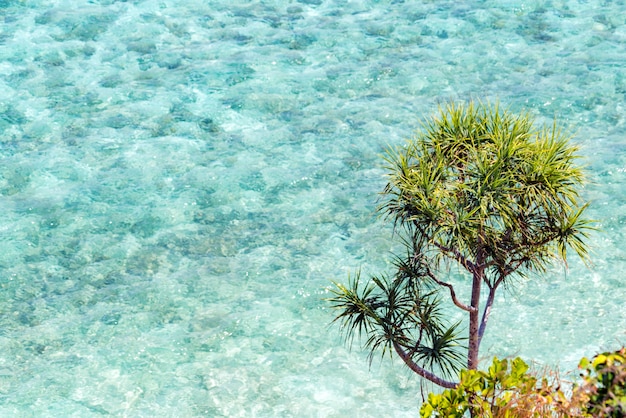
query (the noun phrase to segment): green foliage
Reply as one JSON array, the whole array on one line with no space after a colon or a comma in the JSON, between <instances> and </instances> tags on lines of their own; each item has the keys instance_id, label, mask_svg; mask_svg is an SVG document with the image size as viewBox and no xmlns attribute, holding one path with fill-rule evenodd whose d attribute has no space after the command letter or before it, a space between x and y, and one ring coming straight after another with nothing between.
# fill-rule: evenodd
<instances>
[{"instance_id":1,"label":"green foliage","mask_svg":"<svg viewBox=\"0 0 626 418\"><path fill-rule=\"evenodd\" d=\"M335 320L340 320L346 332L346 337L351 341L356 336L366 335L365 347L370 350L370 361L377 349L382 349L382 355L393 352L395 343L409 351L416 360L432 369L439 371L446 377L451 377L463 364L463 357L459 351L457 324L446 327L439 299L435 298L432 292L425 292L415 283L411 274L399 274L396 280L374 277L364 285L358 273L353 280L349 280L348 287L335 282L336 288L331 290L336 296L330 299L334 308L341 310Z\"/></svg>"},{"instance_id":2,"label":"green foliage","mask_svg":"<svg viewBox=\"0 0 626 418\"><path fill-rule=\"evenodd\" d=\"M583 383L577 390L582 396L586 397L584 407L586 412L595 417L626 417L626 347L617 351L599 354L590 361L586 358L582 359L578 367L582 370Z\"/></svg>"},{"instance_id":3,"label":"green foliage","mask_svg":"<svg viewBox=\"0 0 626 418\"><path fill-rule=\"evenodd\" d=\"M594 418L607 417L622 418L626 416L626 347L619 350L598 354L591 360L584 358L580 361L579 367L582 371L582 383L575 386L569 398L561 389L562 385L556 378L550 381L545 377L539 378L529 373L527 364L518 358L511 361L494 359L489 371L467 370L461 371L459 385L440 394L431 393L419 412L424 418L441 417L458 417L471 416L493 418L585 417Z\"/></svg>"},{"instance_id":4,"label":"green foliage","mask_svg":"<svg viewBox=\"0 0 626 418\"><path fill-rule=\"evenodd\" d=\"M364 282L358 276L345 286L336 282L331 303L339 312L336 318L342 325L350 342L356 336L363 336L371 357L375 351L382 350L383 354L395 351L409 368L421 376L444 387L453 388L457 383L442 379L455 376L466 361L470 370L478 366L478 351L497 289L513 275L523 276L529 271L544 271L554 259L565 260L568 247L584 259L588 256L585 241L591 224L583 217L587 204L580 202L579 190L584 180L582 169L575 164L578 150L555 124L549 128L536 129L529 113L514 114L500 107L471 103L443 106L404 147L389 151L386 157L388 182L383 192L383 202L378 211L394 222L396 235L406 247L406 255L396 257L392 276L376 276ZM459 336L459 323L448 324L441 308L442 292L448 295L454 306L468 315L468 338ZM447 277L452 264L464 268L472 280L470 301L461 300Z\"/></svg>"},{"instance_id":5,"label":"green foliage","mask_svg":"<svg viewBox=\"0 0 626 418\"><path fill-rule=\"evenodd\" d=\"M539 379L528 372L529 367L522 359L516 358L510 362L494 358L493 362L488 371L468 370L461 371L461 377L459 385L454 389L449 389L440 394L430 394L427 401L422 406L420 413L422 417L463 417L468 415L487 418L498 417L516 418L565 417L582 416L580 410L575 403L570 402L561 390L557 381L551 382L546 378Z\"/></svg>"},{"instance_id":6,"label":"green foliage","mask_svg":"<svg viewBox=\"0 0 626 418\"><path fill-rule=\"evenodd\" d=\"M578 190L583 180L582 169L574 164L578 148L569 142L569 137L555 127L536 130L529 113L515 114L492 106L469 104L452 105L440 110L440 114L425 124L422 132L405 147L388 153L389 182L383 193L389 198L381 209L397 224L407 229L415 245L414 251L425 254L435 251L432 261L437 261L443 257L455 261L478 261L487 268L494 279L507 275L521 267L542 271L553 257L565 258L565 250L569 246L584 258L588 253L583 242L589 223L581 217L586 205L578 205L579 195Z\"/></svg>"}]
</instances>

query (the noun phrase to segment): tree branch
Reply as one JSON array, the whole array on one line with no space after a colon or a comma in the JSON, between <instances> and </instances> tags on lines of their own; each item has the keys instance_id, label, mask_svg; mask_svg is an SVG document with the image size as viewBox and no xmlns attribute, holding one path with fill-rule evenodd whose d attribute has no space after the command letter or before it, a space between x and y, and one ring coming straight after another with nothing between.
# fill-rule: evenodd
<instances>
[{"instance_id":1,"label":"tree branch","mask_svg":"<svg viewBox=\"0 0 626 418\"><path fill-rule=\"evenodd\" d=\"M489 294L486 302L481 321L478 333L478 344L479 348L482 340L483 335L485 331L487 323L495 297L495 294L498 287L503 281L506 275L502 275L492 286L488 283L489 290Z\"/></svg>"},{"instance_id":2,"label":"tree branch","mask_svg":"<svg viewBox=\"0 0 626 418\"><path fill-rule=\"evenodd\" d=\"M458 383L449 381L443 379L431 372L421 367L414 362L409 354L405 352L401 345L395 341L393 343L395 349L397 353L408 367L417 374L426 379L436 384L445 388L453 389L457 387Z\"/></svg>"},{"instance_id":3,"label":"tree branch","mask_svg":"<svg viewBox=\"0 0 626 418\"><path fill-rule=\"evenodd\" d=\"M523 242L525 243L516 243L510 246L506 249L509 254L516 254L520 253L524 254L535 249L546 245L557 238L559 234L553 233L545 235L542 240ZM507 275L519 268L523 261L525 261L529 258L526 256L522 256L511 260L507 264L512 264L516 262L519 263L514 267L510 267ZM488 268L498 264L497 260L491 259L491 260L479 267Z\"/></svg>"},{"instance_id":4,"label":"tree branch","mask_svg":"<svg viewBox=\"0 0 626 418\"><path fill-rule=\"evenodd\" d=\"M530 256L526 254L522 254L522 255L516 258L509 260L506 264L507 266L504 272L505 273L501 273L504 277L501 277L493 286L489 281L487 276L483 279L489 288L493 287L497 287L504 278L505 277L513 273L519 268L521 267L523 263L530 260ZM498 265L497 261L493 260L490 262L485 264L484 267L487 268L492 267Z\"/></svg>"},{"instance_id":5,"label":"tree branch","mask_svg":"<svg viewBox=\"0 0 626 418\"><path fill-rule=\"evenodd\" d=\"M472 273L476 270L476 264L473 263L460 253L458 250L449 248L445 246L434 241L430 242L441 251L445 253L450 254L465 268Z\"/></svg>"},{"instance_id":6,"label":"tree branch","mask_svg":"<svg viewBox=\"0 0 626 418\"><path fill-rule=\"evenodd\" d=\"M457 297L454 289L452 285L446 282L441 281L436 278L432 272L428 271L427 273L429 277L439 285L443 286L448 288L450 292L451 298L454 304L461 309L466 311L471 312L477 308L466 305L459 301Z\"/></svg>"},{"instance_id":7,"label":"tree branch","mask_svg":"<svg viewBox=\"0 0 626 418\"><path fill-rule=\"evenodd\" d=\"M491 310L495 295L495 289L491 287L489 293L483 313L478 333L478 345L480 346L482 339Z\"/></svg>"}]
</instances>

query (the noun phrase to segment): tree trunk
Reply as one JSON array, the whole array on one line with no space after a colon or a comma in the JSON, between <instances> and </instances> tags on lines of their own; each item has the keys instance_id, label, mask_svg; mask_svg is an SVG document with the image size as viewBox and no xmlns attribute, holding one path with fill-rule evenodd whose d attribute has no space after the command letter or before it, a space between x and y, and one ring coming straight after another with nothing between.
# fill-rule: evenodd
<instances>
[{"instance_id":1,"label":"tree trunk","mask_svg":"<svg viewBox=\"0 0 626 418\"><path fill-rule=\"evenodd\" d=\"M480 295L482 280L482 273L474 271L473 274L473 279L471 301L471 309L469 314L470 318L469 323L469 335L468 358L468 370L476 370L478 367L478 357L480 340L479 336L480 322ZM472 407L470 407L470 418L479 418ZM472 395L470 398L470 405L474 404Z\"/></svg>"},{"instance_id":2,"label":"tree trunk","mask_svg":"<svg viewBox=\"0 0 626 418\"><path fill-rule=\"evenodd\" d=\"M478 366L479 338L480 314L480 295L482 279L482 276L480 272L473 272L473 279L471 299L471 309L469 315L469 335L468 358L468 370L476 370Z\"/></svg>"}]
</instances>

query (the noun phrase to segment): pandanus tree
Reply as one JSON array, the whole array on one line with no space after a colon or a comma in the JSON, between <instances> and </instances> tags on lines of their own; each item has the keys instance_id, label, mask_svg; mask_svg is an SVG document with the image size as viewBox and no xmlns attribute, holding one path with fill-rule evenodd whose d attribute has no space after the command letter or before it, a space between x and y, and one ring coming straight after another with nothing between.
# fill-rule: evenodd
<instances>
[{"instance_id":1,"label":"pandanus tree","mask_svg":"<svg viewBox=\"0 0 626 418\"><path fill-rule=\"evenodd\" d=\"M583 216L588 204L582 202L579 192L584 182L583 170L577 163L577 148L557 124L537 129L530 113L517 114L496 105L470 102L441 106L437 114L423 123L422 128L405 146L389 150L386 156L388 181L383 191L379 211L394 224L394 236L400 239L407 252L394 258L392 274L375 276L366 281L358 274L346 284L336 283L330 301L347 338L364 337L364 346L371 352L396 353L411 370L428 380L446 388L456 388L457 373L462 368L477 370L480 347L498 289L510 284L512 279L544 272L556 260L566 261L566 253L571 250L587 261L586 237L593 225ZM451 309L459 309L465 319L455 323L448 321ZM461 278L452 275L454 265L460 266ZM458 287L462 279L469 280L463 293ZM442 304L446 299L451 302L448 309Z\"/></svg>"}]
</instances>

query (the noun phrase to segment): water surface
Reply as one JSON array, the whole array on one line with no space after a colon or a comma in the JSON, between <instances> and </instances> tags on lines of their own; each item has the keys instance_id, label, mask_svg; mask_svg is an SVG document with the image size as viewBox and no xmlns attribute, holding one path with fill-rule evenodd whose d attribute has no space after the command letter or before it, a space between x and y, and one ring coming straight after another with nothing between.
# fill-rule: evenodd
<instances>
[{"instance_id":1,"label":"water surface","mask_svg":"<svg viewBox=\"0 0 626 418\"><path fill-rule=\"evenodd\" d=\"M369 370L365 352L347 349L323 301L330 280L344 280L359 267L365 275L385 271L393 245L389 227L373 212L384 181L381 154L387 146L403 144L425 116L446 100L480 98L531 111L543 124L556 118L575 133L592 181L584 191L601 231L592 236L593 266L589 269L573 258L567 271L560 265L541 278L519 284L497 301L481 353L484 357L517 355L564 371L575 369L579 358L626 342L624 272L626 268L626 117L624 101L626 93L626 11L623 1L377 1L355 0L243 1L68 1L0 0L0 287L0 416L90 417L415 416L419 408L419 381L396 362L374 360Z\"/></svg>"}]
</instances>

